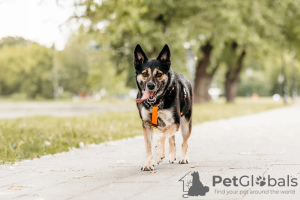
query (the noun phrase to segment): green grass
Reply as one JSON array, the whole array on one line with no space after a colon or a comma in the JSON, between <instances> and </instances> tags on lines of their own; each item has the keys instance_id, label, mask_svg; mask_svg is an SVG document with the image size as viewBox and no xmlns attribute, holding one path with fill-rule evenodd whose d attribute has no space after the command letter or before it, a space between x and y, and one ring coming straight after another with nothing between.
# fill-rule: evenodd
<instances>
[{"instance_id":1,"label":"green grass","mask_svg":"<svg viewBox=\"0 0 300 200\"><path fill-rule=\"evenodd\" d=\"M257 101L245 98L238 98L236 103L225 103L224 99L219 100L219 101L202 105L194 105L193 110L193 124L197 124L202 122L207 121L222 119L238 116L257 113L263 111L281 107L284 106L282 102L275 102L270 98L261 98Z\"/></svg>"},{"instance_id":2,"label":"green grass","mask_svg":"<svg viewBox=\"0 0 300 200\"><path fill-rule=\"evenodd\" d=\"M80 142L86 144L99 143L107 141L116 140L142 134L141 122L137 110L132 112L102 113L98 115L83 116L77 117L30 117L14 119L6 119L0 121L0 164L7 163L11 163L25 159L30 159L39 157L43 155L52 154L67 151L71 148L78 147ZM270 109L281 107L283 103L279 102L275 103L268 99L261 99L258 101L240 99L236 104L225 104L221 101L202 105L194 105L193 123L196 124L206 121L227 118L242 115L250 114Z\"/></svg>"}]
</instances>

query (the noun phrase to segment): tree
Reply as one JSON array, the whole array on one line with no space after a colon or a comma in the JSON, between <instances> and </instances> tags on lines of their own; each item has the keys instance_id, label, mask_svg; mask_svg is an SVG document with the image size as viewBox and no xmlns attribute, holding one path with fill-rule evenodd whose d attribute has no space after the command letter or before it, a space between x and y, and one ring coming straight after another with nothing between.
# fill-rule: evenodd
<instances>
[{"instance_id":1,"label":"tree","mask_svg":"<svg viewBox=\"0 0 300 200\"><path fill-rule=\"evenodd\" d=\"M36 43L26 40L22 38L15 38L9 37L1 40L0 55L0 91L1 95L11 95L15 93L20 93L24 94L29 98L39 98L37 97L51 98L53 95L53 89L52 84L50 79L52 66L52 50Z\"/></svg>"},{"instance_id":2,"label":"tree","mask_svg":"<svg viewBox=\"0 0 300 200\"><path fill-rule=\"evenodd\" d=\"M274 24L270 24L275 13L268 7L268 3L263 1L248 1L244 2L236 1L230 5L238 20L236 31L232 32L230 37L225 40L225 46L223 52L223 60L227 66L227 70L225 74L225 81L224 85L225 95L227 102L234 102L237 93L239 78L245 64L244 62L248 51L253 51L262 52L262 50L266 50L264 44L270 42L268 38L272 37L278 39L275 35L278 31L278 27ZM270 30L275 31L270 33ZM258 54L251 54L256 56Z\"/></svg>"},{"instance_id":3,"label":"tree","mask_svg":"<svg viewBox=\"0 0 300 200\"><path fill-rule=\"evenodd\" d=\"M230 57L227 62L227 67L228 67L227 71L225 75L225 95L227 102L234 102L234 99L237 93L238 85L238 81L241 71L243 67L243 63L246 53L245 49L243 49L241 53L238 54L237 51L238 44L235 42L230 43L232 44L225 45L228 46L226 51L230 53Z\"/></svg>"},{"instance_id":4,"label":"tree","mask_svg":"<svg viewBox=\"0 0 300 200\"><path fill-rule=\"evenodd\" d=\"M113 53L107 44L99 44L97 34L92 33L88 34L81 30L83 27L79 30L72 34L68 41L64 50L58 53L58 69L57 74L59 78L59 85L63 87L65 91L75 94L79 92L87 92L89 93L98 92L102 89L106 89L109 94L116 95L127 91L125 87L126 79L125 74L118 74L113 61L111 61Z\"/></svg>"},{"instance_id":5,"label":"tree","mask_svg":"<svg viewBox=\"0 0 300 200\"><path fill-rule=\"evenodd\" d=\"M116 63L117 73L123 73L127 71L128 77L126 86L135 87L134 71L132 61L133 57L132 53L136 44L140 44L143 48L148 56L156 58L159 50L166 43L170 45L172 58L172 66L177 72L186 73L185 63L185 59L186 50L182 47L186 37L184 27L181 25L188 16L192 15L194 11L190 13L195 7L193 2L173 1L161 1L157 0L151 1L131 1L126 0L122 1L104 1L100 4L90 1L85 1L79 5L86 8L85 14L80 17L91 21L90 32L96 32L99 36L98 41L101 45L108 44L112 52L112 60Z\"/></svg>"},{"instance_id":6,"label":"tree","mask_svg":"<svg viewBox=\"0 0 300 200\"><path fill-rule=\"evenodd\" d=\"M165 43L169 43L172 51L172 67L177 71L186 73L184 66L184 55L186 50L182 48L184 43L189 42L191 51L197 52L199 58L196 67L196 75L194 86L196 103L203 103L210 99L208 92L212 79L221 66L226 66L224 89L228 102L233 102L236 96L240 75L244 67L248 65L247 60L253 60L257 56L264 56L265 52L278 51L281 44L287 41L291 44L299 39L299 28L298 23L299 15L296 11L299 0L280 1L276 0L258 1L241 1L237 0L229 1L218 0L214 1L183 1L171 0L161 1L157 0L149 1L128 0L118 1L104 1L98 2L89 0L78 3L85 8L85 13L81 16L75 16L91 22L88 27L89 32L98 34L98 42L102 45L106 45L112 62L115 63L117 74L127 74L127 86L134 87L134 74L132 70L132 51L137 43L142 45L146 53L152 57L156 57L157 51ZM291 45L296 50L298 45Z\"/></svg>"},{"instance_id":7,"label":"tree","mask_svg":"<svg viewBox=\"0 0 300 200\"><path fill-rule=\"evenodd\" d=\"M205 44L205 45L201 46L202 56L197 65L196 68L195 80L194 85L194 99L195 103L204 103L210 100L211 99L209 94L208 91L211 85L212 79L218 68L219 64L217 63L215 67L210 71L209 70L211 59L211 55L213 47L212 46L209 41Z\"/></svg>"}]
</instances>

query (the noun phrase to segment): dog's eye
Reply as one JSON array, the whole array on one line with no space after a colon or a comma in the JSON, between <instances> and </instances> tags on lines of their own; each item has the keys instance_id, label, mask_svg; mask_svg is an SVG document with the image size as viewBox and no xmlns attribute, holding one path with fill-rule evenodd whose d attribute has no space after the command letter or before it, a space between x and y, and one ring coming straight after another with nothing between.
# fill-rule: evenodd
<instances>
[{"instance_id":1,"label":"dog's eye","mask_svg":"<svg viewBox=\"0 0 300 200\"><path fill-rule=\"evenodd\" d=\"M158 73L157 72L156 77L161 77L162 75L162 73Z\"/></svg>"},{"instance_id":2,"label":"dog's eye","mask_svg":"<svg viewBox=\"0 0 300 200\"><path fill-rule=\"evenodd\" d=\"M149 73L145 72L141 74L144 76L142 77L147 77L149 75L147 74Z\"/></svg>"}]
</instances>

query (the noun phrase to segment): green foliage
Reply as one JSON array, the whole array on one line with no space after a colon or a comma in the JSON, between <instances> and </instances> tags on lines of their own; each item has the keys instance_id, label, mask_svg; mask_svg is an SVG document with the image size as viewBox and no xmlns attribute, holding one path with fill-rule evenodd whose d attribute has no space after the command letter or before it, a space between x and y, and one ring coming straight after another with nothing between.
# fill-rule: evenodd
<instances>
[{"instance_id":1,"label":"green foliage","mask_svg":"<svg viewBox=\"0 0 300 200\"><path fill-rule=\"evenodd\" d=\"M40 97L51 98L53 93L51 80L50 80L52 64L52 50L38 44L18 38L14 40L13 38L6 38L1 40L0 55L0 95L9 95L15 93L22 93L26 94L28 98L35 98Z\"/></svg>"},{"instance_id":2,"label":"green foliage","mask_svg":"<svg viewBox=\"0 0 300 200\"><path fill-rule=\"evenodd\" d=\"M111 60L113 55L108 46L104 44L100 45L94 40L98 37L93 34L85 35L79 31L72 35L63 51L58 53L58 69L59 83L65 90L74 94L80 91L87 92L91 92L98 91L102 89L106 89L112 95L118 94L126 91L125 87L126 73L118 73L118 69L114 66L117 65Z\"/></svg>"},{"instance_id":3,"label":"green foliage","mask_svg":"<svg viewBox=\"0 0 300 200\"><path fill-rule=\"evenodd\" d=\"M172 67L175 71L187 75L185 43L190 43L189 47L199 59L202 57L200 47L209 41L213 48L208 73L218 64L220 64L219 70L224 74L225 70L220 68L230 68L243 50L247 50L244 66L258 72L258 79L271 86L265 88L266 95L278 90L278 83L277 78L282 71L280 61L272 58L285 56L287 68L287 84L291 87L291 78L294 73L299 78L300 42L300 15L298 11L300 0L267 0L255 1L225 0L202 1L156 0L106 0L102 1L82 0L76 2L78 9L85 12L80 16L75 16L82 24L78 31L74 32L70 38L65 49L61 52L54 52L52 48L47 48L22 38L15 38L11 37L0 40L0 95L13 95L19 97L25 94L29 98L53 98L53 87L55 80L69 95L80 91L93 92L105 88L111 94L125 93L127 88L135 88L134 68L132 61L134 47L137 43L142 46L149 58L156 58L164 44L168 43L171 49ZM240 81L240 94L245 94L244 90L250 90L248 84L253 84L242 77ZM289 57L291 52L295 52L295 69L293 73L289 68L293 64ZM236 52L231 52L226 45L235 42L239 45ZM221 85L223 78L218 74L214 81ZM267 77L264 81L261 77L261 73ZM297 88L300 85L296 82Z\"/></svg>"},{"instance_id":4,"label":"green foliage","mask_svg":"<svg viewBox=\"0 0 300 200\"><path fill-rule=\"evenodd\" d=\"M117 73L127 73L127 85L131 87L135 87L133 60L133 50L136 44L140 44L143 48L149 58L156 58L164 44L168 43L172 51L172 67L179 72L186 73L185 62L185 49L181 47L183 46L182 40L184 32L181 25L179 27L180 19L179 15L187 15L179 11L177 4L183 5L184 3L165 1L123 1L103 1L101 5L99 5L92 1L87 1L82 4L86 7L86 12L84 16L91 21L90 31L98 34L98 42L101 44L107 45L112 53L112 57L117 69Z\"/></svg>"},{"instance_id":5,"label":"green foliage","mask_svg":"<svg viewBox=\"0 0 300 200\"><path fill-rule=\"evenodd\" d=\"M266 77L264 73L261 71L255 71L252 75L251 77L247 77L244 73L241 77L241 78L238 90L238 96L250 96L254 93L258 94L260 96L271 96L275 93L272 93L272 90L270 82L269 77ZM277 91L278 94L281 91Z\"/></svg>"},{"instance_id":6,"label":"green foliage","mask_svg":"<svg viewBox=\"0 0 300 200\"><path fill-rule=\"evenodd\" d=\"M103 45L99 47L96 42L92 43L96 38L92 35L83 35L79 33L74 33L70 38L64 50L60 52L55 51L54 48L48 48L27 40L20 38L5 38L0 41L0 96L10 96L14 99L28 98L32 99L47 98L53 98L54 91L53 87L55 79L59 87L63 87L66 94L62 94L62 97L69 97L79 92L87 92L91 93L103 89L107 90L109 94L113 95L127 92L125 86L127 73L118 73L114 62L111 61L112 54L108 47Z\"/></svg>"},{"instance_id":7,"label":"green foliage","mask_svg":"<svg viewBox=\"0 0 300 200\"><path fill-rule=\"evenodd\" d=\"M71 92L72 94L82 91L89 92L89 88L86 87L86 80L88 76L89 67L88 60L87 43L80 38L72 36L68 42L65 48L62 52L57 52L57 67L57 72L56 76L58 77L59 81L59 85L63 87L65 91Z\"/></svg>"},{"instance_id":8,"label":"green foliage","mask_svg":"<svg viewBox=\"0 0 300 200\"><path fill-rule=\"evenodd\" d=\"M26 46L26 45L31 43L30 41L23 39L25 38L17 37L7 37L5 38L0 40L0 48L6 46L16 46L14 45Z\"/></svg>"},{"instance_id":9,"label":"green foliage","mask_svg":"<svg viewBox=\"0 0 300 200\"><path fill-rule=\"evenodd\" d=\"M265 64L265 59L270 59L274 52L295 51L299 60L299 49L300 34L299 13L296 9L299 7L300 1L296 0L281 1L277 0L255 1L241 1L237 0L227 1L223 0L207 1L181 1L171 0L161 1L157 0L149 1L128 0L106 1L97 2L97 1L86 0L79 3L78 6L84 8L85 12L82 17L86 19L90 20L89 32L95 33L99 34L98 43L107 45L112 52L111 57L116 66L119 73L127 72L128 81L127 79L128 86L134 87L134 75L132 72L132 51L137 43L141 44L150 57L155 57L163 44L166 43L170 44L172 55L172 65L175 70L186 74L185 60L186 54L183 44L188 41L191 46L189 47L201 58L200 46L209 41L213 47L211 62L213 68L218 62L223 62L232 67L241 51L245 49L247 53L245 65L247 67L251 66L253 62L259 60L262 72L267 72ZM225 44L229 44L236 41L238 47L236 52L230 52ZM271 64L276 68L281 68L276 62ZM270 89L272 86L265 90L266 94L270 94ZM273 79L269 77L265 80L272 81ZM268 84L277 85L276 81Z\"/></svg>"}]
</instances>

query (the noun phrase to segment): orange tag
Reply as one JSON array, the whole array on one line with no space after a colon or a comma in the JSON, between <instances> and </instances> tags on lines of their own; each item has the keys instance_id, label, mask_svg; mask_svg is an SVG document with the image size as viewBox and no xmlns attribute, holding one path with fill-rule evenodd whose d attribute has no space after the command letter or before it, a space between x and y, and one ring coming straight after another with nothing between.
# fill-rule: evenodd
<instances>
[{"instance_id":1,"label":"orange tag","mask_svg":"<svg viewBox=\"0 0 300 200\"><path fill-rule=\"evenodd\" d=\"M152 112L152 122L153 126L151 127L156 128L157 124L158 112L159 103L158 105L154 106Z\"/></svg>"}]
</instances>

